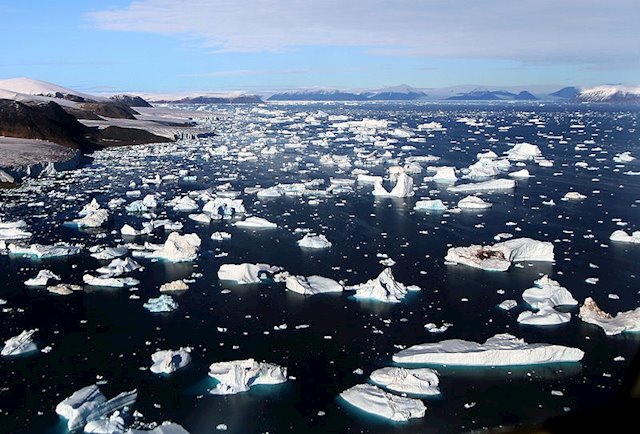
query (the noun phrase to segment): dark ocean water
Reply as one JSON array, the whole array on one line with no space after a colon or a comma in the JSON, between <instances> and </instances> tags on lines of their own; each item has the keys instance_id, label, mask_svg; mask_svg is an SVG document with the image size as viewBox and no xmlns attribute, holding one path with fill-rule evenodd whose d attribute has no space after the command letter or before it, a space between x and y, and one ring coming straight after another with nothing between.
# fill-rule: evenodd
<instances>
[{"instance_id":1,"label":"dark ocean water","mask_svg":"<svg viewBox=\"0 0 640 434\"><path fill-rule=\"evenodd\" d=\"M353 146L366 146L349 137L327 149L310 144L305 150L286 150L278 156L240 163L225 157L201 158L207 146L251 144L262 138L281 147L295 134L305 143L316 139L328 126L303 126L300 120L286 117L305 111L392 120L411 129L423 122L441 121L447 132L417 132L427 143L409 143L418 149L402 152L400 138L393 156L434 154L442 159L432 165L469 166L477 153L491 149L500 154L518 141L537 144L554 167L525 166L535 177L517 181L516 190L482 195L495 205L480 213L425 213L412 210L419 197L439 198L452 206L467 194L450 194L445 187L421 181L426 174L414 175L415 185L427 185L409 199L374 199L370 186L356 187L354 193L320 198L320 205L308 205L308 197L285 197L259 201L255 195L241 195L248 212L278 223L278 230L244 230L223 221L201 226L167 207L159 214L184 223L183 233L197 232L204 242L198 260L192 263L174 264L137 259L146 269L131 275L142 281L137 290L93 288L64 298L22 284L44 267L63 276L65 283L81 283L83 274L101 265L86 253L62 259L36 260L0 255L0 296L12 310L0 313L2 340L36 327L39 346L52 345L52 352L0 360L0 432L53 433L66 432L53 407L77 389L103 379L102 391L108 396L138 388L136 408L149 421L174 420L194 434L216 432L215 426L224 422L232 433L446 433L541 421L569 410L593 408L610 400L640 345L640 334L605 335L601 329L578 320L576 307L565 309L574 315L568 324L540 327L519 325L515 317L526 308L520 294L544 273L561 282L580 303L589 295L611 314L640 306L640 286L637 279L640 245L610 243L608 237L615 229L640 230L640 177L623 173L640 170L638 160L620 167L611 158L626 150L640 158L639 111L595 106L543 105L302 104L269 106L283 111L280 122L251 111L251 107L209 107L225 114L217 127L218 135L205 141L104 151L91 163L56 180L35 181L21 190L0 191L3 220L26 219L35 235L30 242L50 243L60 241L113 245L122 241L119 230L125 222L140 228L141 218L116 211L102 230L81 231L64 225L94 196L102 205L132 189L160 193L167 201L179 194L222 185L230 175L233 189L313 179L350 176L318 163L319 154L353 155ZM397 347L454 338L481 341L505 331L529 341L575 346L586 352L583 362L506 368L439 367L441 396L425 399L426 417L406 423L393 423L354 409L337 397L341 391L364 381L373 370L390 364ZM423 288L396 305L354 300L348 292L307 297L285 291L284 284L234 285L219 282L215 273L223 263L262 262L281 266L293 274L317 274L354 284L376 277L383 268L375 254L384 252L397 262L392 271L398 281ZM502 231L555 243L555 263L527 263L503 273L443 264L447 247L490 243ZM230 396L208 396L210 363L252 357L286 366L295 380ZM170 314L151 314L141 306L166 281L191 277L198 272L188 291L175 297L180 307ZM176 349L185 345L193 348L191 365L167 378L149 373L150 355L158 349ZM299 249L297 227L325 234L334 246L317 252ZM181 168L198 177L196 181L173 181L142 188L139 178L178 173ZM428 334L423 325L444 322L454 323L444 334ZM584 202L560 201L570 189L588 195ZM465 115L492 125L473 128L455 120ZM507 313L495 306L507 298L517 299L520 305ZM221 243L209 239L211 232L230 231L232 239ZM135 241L163 242L167 235L161 232ZM298 161L298 170L282 171L283 163ZM528 121L534 117L545 121L542 129ZM384 166L369 169L375 174L384 174ZM594 286L585 282L590 276L600 279ZM573 149L586 141L584 152ZM26 206L43 200L44 207ZM556 206L541 205L552 198ZM583 160L589 168L574 166ZM273 329L287 323L287 330Z\"/></svg>"}]
</instances>

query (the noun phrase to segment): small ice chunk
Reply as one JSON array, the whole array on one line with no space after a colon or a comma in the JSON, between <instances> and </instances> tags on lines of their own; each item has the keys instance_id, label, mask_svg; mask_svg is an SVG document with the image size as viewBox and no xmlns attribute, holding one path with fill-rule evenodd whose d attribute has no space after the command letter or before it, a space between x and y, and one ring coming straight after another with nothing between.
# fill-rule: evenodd
<instances>
[{"instance_id":1,"label":"small ice chunk","mask_svg":"<svg viewBox=\"0 0 640 434\"><path fill-rule=\"evenodd\" d=\"M214 232L211 236L211 239L215 241L221 241L232 238L231 237L231 234L227 232L222 231L218 232Z\"/></svg>"},{"instance_id":2,"label":"small ice chunk","mask_svg":"<svg viewBox=\"0 0 640 434\"><path fill-rule=\"evenodd\" d=\"M164 294L156 298L150 298L143 306L151 312L156 313L171 312L177 309L178 305L171 296Z\"/></svg>"},{"instance_id":3,"label":"small ice chunk","mask_svg":"<svg viewBox=\"0 0 640 434\"><path fill-rule=\"evenodd\" d=\"M36 351L38 350L36 343L33 340L33 334L38 330L36 329L22 331L19 335L12 337L5 341L5 344L0 353L1 356L13 356Z\"/></svg>"},{"instance_id":4,"label":"small ice chunk","mask_svg":"<svg viewBox=\"0 0 640 434\"><path fill-rule=\"evenodd\" d=\"M186 366L190 363L191 359L190 351L184 347L177 350L164 350L155 352L151 357L153 363L150 369L152 373L161 374L170 374Z\"/></svg>"},{"instance_id":5,"label":"small ice chunk","mask_svg":"<svg viewBox=\"0 0 640 434\"><path fill-rule=\"evenodd\" d=\"M305 235L302 239L297 242L298 246L305 248L318 249L331 248L332 244L326 237L325 235L315 235L310 233Z\"/></svg>"}]
</instances>

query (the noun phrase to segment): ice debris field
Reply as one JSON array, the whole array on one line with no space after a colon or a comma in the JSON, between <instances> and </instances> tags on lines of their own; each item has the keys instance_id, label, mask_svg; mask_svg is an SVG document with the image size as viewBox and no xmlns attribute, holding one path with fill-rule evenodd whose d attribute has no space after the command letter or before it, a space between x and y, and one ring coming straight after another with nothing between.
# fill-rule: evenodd
<instances>
[{"instance_id":1,"label":"ice debris field","mask_svg":"<svg viewBox=\"0 0 640 434\"><path fill-rule=\"evenodd\" d=\"M640 180L638 113L586 106L330 103L232 106L184 106L207 137L183 139L176 143L119 148L97 152L80 169L25 180L20 188L0 190L0 374L0 419L7 432L176 433L245 432L389 432L455 432L531 422L604 403L613 396L640 344L640 289L636 275L640 258Z\"/></svg>"}]
</instances>

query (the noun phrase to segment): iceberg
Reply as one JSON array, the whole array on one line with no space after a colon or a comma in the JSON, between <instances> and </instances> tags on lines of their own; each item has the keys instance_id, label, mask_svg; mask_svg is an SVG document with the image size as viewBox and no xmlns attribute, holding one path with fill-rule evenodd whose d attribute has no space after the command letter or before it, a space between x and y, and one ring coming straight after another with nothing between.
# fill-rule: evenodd
<instances>
[{"instance_id":1,"label":"iceberg","mask_svg":"<svg viewBox=\"0 0 640 434\"><path fill-rule=\"evenodd\" d=\"M325 235L306 234L302 239L297 242L298 246L305 248L318 249L322 249L331 247L332 243L327 239Z\"/></svg>"},{"instance_id":2,"label":"iceberg","mask_svg":"<svg viewBox=\"0 0 640 434\"><path fill-rule=\"evenodd\" d=\"M176 280L176 281L169 282L164 284L160 286L159 291L162 292L185 291L189 289L189 287L184 281L180 280Z\"/></svg>"},{"instance_id":3,"label":"iceberg","mask_svg":"<svg viewBox=\"0 0 640 434\"><path fill-rule=\"evenodd\" d=\"M447 166L441 166L439 167L429 167L428 170L435 170L436 173L432 176L426 177L425 176L424 181L433 181L437 183L455 183L458 179L455 173L455 167Z\"/></svg>"},{"instance_id":4,"label":"iceberg","mask_svg":"<svg viewBox=\"0 0 640 434\"><path fill-rule=\"evenodd\" d=\"M542 309L546 307L554 308L554 307L562 305L577 305L578 303L567 289L563 287L556 281L551 279L546 274L543 277L533 282L535 286L524 291L522 295L524 301L536 309Z\"/></svg>"},{"instance_id":5,"label":"iceberg","mask_svg":"<svg viewBox=\"0 0 640 434\"><path fill-rule=\"evenodd\" d=\"M622 230L616 230L610 235L609 240L617 242L629 243L640 244L640 231L633 231L630 235L626 232Z\"/></svg>"},{"instance_id":6,"label":"iceberg","mask_svg":"<svg viewBox=\"0 0 640 434\"><path fill-rule=\"evenodd\" d=\"M211 235L211 239L215 241L222 241L226 239L230 239L231 238L231 234L227 232L221 231L219 232L215 232Z\"/></svg>"},{"instance_id":7,"label":"iceberg","mask_svg":"<svg viewBox=\"0 0 640 434\"><path fill-rule=\"evenodd\" d=\"M96 249L90 256L96 259L101 260L111 260L120 257L125 256L129 251L127 247L121 246L116 247L108 247Z\"/></svg>"},{"instance_id":8,"label":"iceberg","mask_svg":"<svg viewBox=\"0 0 640 434\"><path fill-rule=\"evenodd\" d=\"M196 234L191 234L181 235L175 231L169 234L165 243L159 248L155 249L150 252L134 252L134 256L136 255L148 258L152 258L162 259L171 262L188 262L193 261L197 258L201 240Z\"/></svg>"},{"instance_id":9,"label":"iceberg","mask_svg":"<svg viewBox=\"0 0 640 434\"><path fill-rule=\"evenodd\" d=\"M376 386L369 384L359 384L344 391L340 395L346 402L366 412L373 414L395 421L407 421L413 418L423 418L427 409L421 400L411 398L398 396L384 391Z\"/></svg>"},{"instance_id":10,"label":"iceberg","mask_svg":"<svg viewBox=\"0 0 640 434\"><path fill-rule=\"evenodd\" d=\"M577 201L585 199L588 197L580 193L573 191L569 192L567 192L563 198L560 200L566 200L564 201L571 200L575 200Z\"/></svg>"},{"instance_id":11,"label":"iceberg","mask_svg":"<svg viewBox=\"0 0 640 434\"><path fill-rule=\"evenodd\" d=\"M528 178L532 176L527 169L523 169L521 170L515 171L508 174L509 177L516 178Z\"/></svg>"},{"instance_id":12,"label":"iceberg","mask_svg":"<svg viewBox=\"0 0 640 434\"><path fill-rule=\"evenodd\" d=\"M361 284L347 287L346 290L356 290L354 298L372 299L384 302L393 303L398 303L407 295L408 291L416 291L421 289L416 286L407 286L396 281L392 273L391 268L386 268L380 273L378 277Z\"/></svg>"},{"instance_id":13,"label":"iceberg","mask_svg":"<svg viewBox=\"0 0 640 434\"><path fill-rule=\"evenodd\" d=\"M437 371L429 368L408 369L400 367L385 367L371 372L370 379L377 384L391 391L421 395L437 395L441 392L438 387L439 379Z\"/></svg>"},{"instance_id":14,"label":"iceberg","mask_svg":"<svg viewBox=\"0 0 640 434\"><path fill-rule=\"evenodd\" d=\"M343 292L343 286L338 282L332 279L315 275L310 277L298 276L287 276L285 281L287 290L304 295L312 295L324 293L339 292Z\"/></svg>"},{"instance_id":15,"label":"iceberg","mask_svg":"<svg viewBox=\"0 0 640 434\"><path fill-rule=\"evenodd\" d=\"M244 214L246 210L241 199L235 199L219 197L206 203L203 208L202 212L209 215L212 217L228 217L240 214Z\"/></svg>"},{"instance_id":16,"label":"iceberg","mask_svg":"<svg viewBox=\"0 0 640 434\"><path fill-rule=\"evenodd\" d=\"M102 226L108 219L109 215L107 210L103 209L99 209L90 213L83 217L73 220L69 223L80 228L97 228Z\"/></svg>"},{"instance_id":17,"label":"iceberg","mask_svg":"<svg viewBox=\"0 0 640 434\"><path fill-rule=\"evenodd\" d=\"M96 271L102 274L107 274L112 277L117 276L137 270L142 266L132 259L127 257L123 259L117 258L112 260L108 266L98 268Z\"/></svg>"},{"instance_id":18,"label":"iceberg","mask_svg":"<svg viewBox=\"0 0 640 434\"><path fill-rule=\"evenodd\" d=\"M87 434L93 433L94 434L124 434L126 430L126 423L119 411L115 411L111 416L88 422L84 427L83 432Z\"/></svg>"},{"instance_id":19,"label":"iceberg","mask_svg":"<svg viewBox=\"0 0 640 434\"><path fill-rule=\"evenodd\" d=\"M236 222L234 225L238 227L249 228L259 228L272 229L277 228L277 224L269 221L265 219L257 217L250 217L244 220Z\"/></svg>"},{"instance_id":20,"label":"iceberg","mask_svg":"<svg viewBox=\"0 0 640 434\"><path fill-rule=\"evenodd\" d=\"M461 209L475 210L491 208L492 204L487 202L480 198L475 196L467 196L458 202L457 207Z\"/></svg>"},{"instance_id":21,"label":"iceberg","mask_svg":"<svg viewBox=\"0 0 640 434\"><path fill-rule=\"evenodd\" d=\"M75 291L82 291L83 288L79 285L75 285L71 284L62 283L57 285L47 286L47 291L56 294L65 296L71 294Z\"/></svg>"},{"instance_id":22,"label":"iceberg","mask_svg":"<svg viewBox=\"0 0 640 434\"><path fill-rule=\"evenodd\" d=\"M208 214L200 213L198 214L189 214L188 217L189 219L199 223L206 224L210 224L212 219L211 218Z\"/></svg>"},{"instance_id":23,"label":"iceberg","mask_svg":"<svg viewBox=\"0 0 640 434\"><path fill-rule=\"evenodd\" d=\"M466 265L477 268L490 271L507 271L512 262L525 261L543 261L552 262L554 259L554 248L552 243L539 241L527 238L518 238L509 240L489 246L472 245L468 247L455 247L449 248L444 260L449 262Z\"/></svg>"},{"instance_id":24,"label":"iceberg","mask_svg":"<svg viewBox=\"0 0 640 434\"><path fill-rule=\"evenodd\" d=\"M28 279L23 283L27 286L46 286L51 279L58 281L62 278L50 271L45 269L39 271L36 277Z\"/></svg>"},{"instance_id":25,"label":"iceberg","mask_svg":"<svg viewBox=\"0 0 640 434\"><path fill-rule=\"evenodd\" d=\"M624 312L619 312L615 317L601 310L596 303L591 297L587 297L584 302L579 311L579 316L581 320L598 326L602 328L606 335L616 335L625 332L640 332L640 308Z\"/></svg>"},{"instance_id":26,"label":"iceberg","mask_svg":"<svg viewBox=\"0 0 640 434\"><path fill-rule=\"evenodd\" d=\"M23 220L20 220L12 222L4 222L0 220L0 229L10 229L27 227L27 223Z\"/></svg>"},{"instance_id":27,"label":"iceberg","mask_svg":"<svg viewBox=\"0 0 640 434\"><path fill-rule=\"evenodd\" d=\"M449 187L448 191L455 193L470 192L484 191L501 190L509 190L515 188L516 184L514 180L510 179L494 179L496 180L491 180L479 182L463 184L455 186Z\"/></svg>"},{"instance_id":28,"label":"iceberg","mask_svg":"<svg viewBox=\"0 0 640 434\"><path fill-rule=\"evenodd\" d=\"M181 348L175 351L171 350L156 351L151 357L153 363L150 368L151 372L158 374L170 374L188 365L191 360L190 350L185 348Z\"/></svg>"},{"instance_id":29,"label":"iceberg","mask_svg":"<svg viewBox=\"0 0 640 434\"><path fill-rule=\"evenodd\" d=\"M28 331L22 331L19 335L12 337L5 341L5 345L0 352L0 356L13 356L36 351L38 350L37 346L33 340L33 335L38 329L33 329Z\"/></svg>"},{"instance_id":30,"label":"iceberg","mask_svg":"<svg viewBox=\"0 0 640 434\"><path fill-rule=\"evenodd\" d=\"M428 199L426 200L418 200L414 206L414 210L419 211L446 211L447 208L440 199L432 200Z\"/></svg>"},{"instance_id":31,"label":"iceberg","mask_svg":"<svg viewBox=\"0 0 640 434\"><path fill-rule=\"evenodd\" d=\"M0 228L0 240L18 240L27 239L31 237L33 233L28 232L16 227L10 228Z\"/></svg>"},{"instance_id":32,"label":"iceberg","mask_svg":"<svg viewBox=\"0 0 640 434\"><path fill-rule=\"evenodd\" d=\"M234 281L238 284L246 284L259 283L268 278L281 271L281 267L258 263L256 264L246 263L240 264L225 264L221 265L218 271L218 280L225 280Z\"/></svg>"},{"instance_id":33,"label":"iceberg","mask_svg":"<svg viewBox=\"0 0 640 434\"><path fill-rule=\"evenodd\" d=\"M56 413L61 416L67 419L67 424L69 431L73 431L82 428L89 422L98 420L113 412L134 404L137 398L137 391L124 392L109 400L102 394L97 385L92 385L83 388L75 392L56 406Z\"/></svg>"},{"instance_id":34,"label":"iceberg","mask_svg":"<svg viewBox=\"0 0 640 434\"><path fill-rule=\"evenodd\" d=\"M393 357L393 362L402 363L483 366L502 366L540 364L558 362L572 362L579 361L584 357L584 352L576 348L550 344L530 344L509 334L497 334L482 344L458 339L445 340L440 342L416 345L396 353Z\"/></svg>"},{"instance_id":35,"label":"iceberg","mask_svg":"<svg viewBox=\"0 0 640 434\"><path fill-rule=\"evenodd\" d=\"M379 196L396 197L400 198L412 196L414 195L413 188L413 180L410 176L405 173L399 173L396 183L392 190L390 192L386 190L383 186L381 182L376 182L374 185L373 196Z\"/></svg>"},{"instance_id":36,"label":"iceberg","mask_svg":"<svg viewBox=\"0 0 640 434\"><path fill-rule=\"evenodd\" d=\"M84 283L90 286L105 287L113 287L118 288L129 287L137 285L141 282L136 279L129 277L113 277L93 276L90 274L84 274L83 279Z\"/></svg>"},{"instance_id":37,"label":"iceberg","mask_svg":"<svg viewBox=\"0 0 640 434\"><path fill-rule=\"evenodd\" d=\"M131 429L124 434L188 434L190 433L180 425L170 422L166 422L161 425L151 430L145 430Z\"/></svg>"},{"instance_id":38,"label":"iceberg","mask_svg":"<svg viewBox=\"0 0 640 434\"><path fill-rule=\"evenodd\" d=\"M83 248L63 243L53 245L49 245L33 244L29 246L22 246L14 244L9 244L8 249L12 255L30 256L42 259L74 255L79 253Z\"/></svg>"},{"instance_id":39,"label":"iceberg","mask_svg":"<svg viewBox=\"0 0 640 434\"><path fill-rule=\"evenodd\" d=\"M510 150L506 152L507 158L514 161L522 161L531 160L542 157L542 154L538 146L536 145L524 142L525 143L519 143L513 146Z\"/></svg>"},{"instance_id":40,"label":"iceberg","mask_svg":"<svg viewBox=\"0 0 640 434\"><path fill-rule=\"evenodd\" d=\"M151 298L142 306L153 313L160 313L171 312L177 309L178 305L171 296L164 294L156 298Z\"/></svg>"},{"instance_id":41,"label":"iceberg","mask_svg":"<svg viewBox=\"0 0 640 434\"><path fill-rule=\"evenodd\" d=\"M531 311L523 311L518 315L517 320L519 323L527 325L555 325L565 323L570 321L571 317L571 313L563 313L558 311L551 307L546 306L535 312Z\"/></svg>"},{"instance_id":42,"label":"iceberg","mask_svg":"<svg viewBox=\"0 0 640 434\"><path fill-rule=\"evenodd\" d=\"M213 363L209 369L209 376L215 379L219 382L216 387L208 391L212 394L221 395L234 394L247 391L254 385L270 385L283 383L287 381L287 369L278 365L269 363L259 362L252 359Z\"/></svg>"}]
</instances>

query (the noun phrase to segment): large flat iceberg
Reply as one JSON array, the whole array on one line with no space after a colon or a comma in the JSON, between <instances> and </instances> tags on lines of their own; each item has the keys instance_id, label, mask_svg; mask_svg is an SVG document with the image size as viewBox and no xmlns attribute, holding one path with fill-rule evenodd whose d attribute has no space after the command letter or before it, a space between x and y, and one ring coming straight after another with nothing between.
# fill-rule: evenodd
<instances>
[{"instance_id":1,"label":"large flat iceberg","mask_svg":"<svg viewBox=\"0 0 640 434\"><path fill-rule=\"evenodd\" d=\"M283 269L281 267L273 266L266 264L256 263L258 264L243 263L241 264L225 264L221 265L218 271L218 279L234 281L239 284L247 284L258 283L272 276Z\"/></svg>"},{"instance_id":2,"label":"large flat iceberg","mask_svg":"<svg viewBox=\"0 0 640 434\"><path fill-rule=\"evenodd\" d=\"M427 368L408 369L400 367L384 367L371 373L370 378L372 381L389 390L402 393L408 393L420 395L436 395L441 393L438 387L439 379L437 372L433 369Z\"/></svg>"},{"instance_id":3,"label":"large flat iceberg","mask_svg":"<svg viewBox=\"0 0 640 434\"><path fill-rule=\"evenodd\" d=\"M498 366L538 364L558 362L572 362L579 361L583 358L584 352L576 348L550 344L530 344L509 334L498 334L488 339L484 344L458 339L452 339L439 342L416 345L396 353L393 357L393 362L400 363L482 366Z\"/></svg>"},{"instance_id":4,"label":"large flat iceberg","mask_svg":"<svg viewBox=\"0 0 640 434\"><path fill-rule=\"evenodd\" d=\"M262 384L266 385L279 384L287 381L287 369L278 365L264 362L258 362L253 359L247 359L245 360L239 360L214 363L210 365L209 376L219 381L215 388L211 389L209 393L218 395L235 394L241 392L248 391L252 386Z\"/></svg>"},{"instance_id":5,"label":"large flat iceberg","mask_svg":"<svg viewBox=\"0 0 640 434\"><path fill-rule=\"evenodd\" d=\"M525 261L543 261L552 262L554 259L554 247L552 243L535 240L527 238L517 238L498 243L488 246L472 245L468 247L455 247L449 248L445 257L445 261L467 265L473 267L491 271L504 271L508 270L512 262Z\"/></svg>"},{"instance_id":6,"label":"large flat iceberg","mask_svg":"<svg viewBox=\"0 0 640 434\"><path fill-rule=\"evenodd\" d=\"M343 292L343 286L338 282L329 278L314 275L309 277L299 276L287 276L285 281L287 290L305 295L312 295L324 293L339 292Z\"/></svg>"},{"instance_id":7,"label":"large flat iceberg","mask_svg":"<svg viewBox=\"0 0 640 434\"><path fill-rule=\"evenodd\" d=\"M497 179L480 182L470 183L449 187L448 191L455 193L484 191L501 190L509 190L515 188L516 184L514 180L510 179Z\"/></svg>"}]
</instances>

